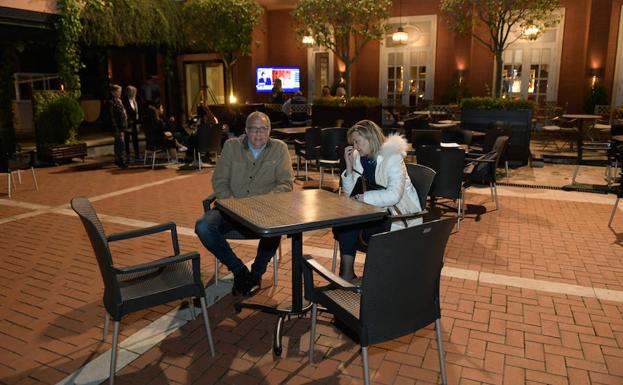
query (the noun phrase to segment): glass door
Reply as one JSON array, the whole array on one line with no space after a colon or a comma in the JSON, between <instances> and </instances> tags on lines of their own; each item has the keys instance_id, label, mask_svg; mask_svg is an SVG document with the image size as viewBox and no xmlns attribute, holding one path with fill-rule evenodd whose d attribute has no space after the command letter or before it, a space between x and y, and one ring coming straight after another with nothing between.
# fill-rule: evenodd
<instances>
[{"instance_id":1,"label":"glass door","mask_svg":"<svg viewBox=\"0 0 623 385\"><path fill-rule=\"evenodd\" d=\"M211 104L225 104L225 91L224 68L223 63L219 61L209 61L205 62L184 63L185 83L186 111L187 116L191 116L196 115L196 108L199 103Z\"/></svg>"},{"instance_id":2,"label":"glass door","mask_svg":"<svg viewBox=\"0 0 623 385\"><path fill-rule=\"evenodd\" d=\"M436 15L399 18L389 19L390 31L381 42L380 63L379 95L386 106L399 107L403 106L415 109L423 105L425 101L433 99L434 62L436 39ZM407 44L398 44L393 41L391 35L401 26L408 35Z\"/></svg>"}]
</instances>

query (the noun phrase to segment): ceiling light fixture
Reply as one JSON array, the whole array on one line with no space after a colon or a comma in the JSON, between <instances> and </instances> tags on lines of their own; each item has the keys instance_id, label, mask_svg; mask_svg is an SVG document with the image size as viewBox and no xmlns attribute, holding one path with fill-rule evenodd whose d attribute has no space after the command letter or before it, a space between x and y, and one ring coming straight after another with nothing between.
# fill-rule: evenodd
<instances>
[{"instance_id":1,"label":"ceiling light fixture","mask_svg":"<svg viewBox=\"0 0 623 385\"><path fill-rule=\"evenodd\" d=\"M399 3L399 26L397 29L397 31L392 34L392 40L395 44L402 45L406 44L408 40L409 36L408 35L404 30L402 26L402 22L401 18L402 12L401 7L402 9L402 0Z\"/></svg>"}]
</instances>

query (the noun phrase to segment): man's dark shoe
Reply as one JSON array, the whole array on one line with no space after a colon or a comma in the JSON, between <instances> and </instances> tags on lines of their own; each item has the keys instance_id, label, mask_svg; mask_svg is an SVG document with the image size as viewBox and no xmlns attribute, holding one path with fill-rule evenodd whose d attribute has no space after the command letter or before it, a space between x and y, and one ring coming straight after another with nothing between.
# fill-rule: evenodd
<instances>
[{"instance_id":1,"label":"man's dark shoe","mask_svg":"<svg viewBox=\"0 0 623 385\"><path fill-rule=\"evenodd\" d=\"M249 293L248 281L251 274L245 265L240 271L233 272L234 276L234 283L232 289L232 295L236 296L239 295L248 295Z\"/></svg>"},{"instance_id":2,"label":"man's dark shoe","mask_svg":"<svg viewBox=\"0 0 623 385\"><path fill-rule=\"evenodd\" d=\"M252 272L248 274L247 285L247 293L243 294L248 296L256 294L261 288L261 276L257 275L253 272Z\"/></svg>"}]
</instances>

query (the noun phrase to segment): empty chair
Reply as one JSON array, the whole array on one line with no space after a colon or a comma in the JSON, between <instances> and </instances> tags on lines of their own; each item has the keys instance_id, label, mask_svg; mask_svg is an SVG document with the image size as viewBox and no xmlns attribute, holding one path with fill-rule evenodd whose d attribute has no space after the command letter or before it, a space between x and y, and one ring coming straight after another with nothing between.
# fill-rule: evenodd
<instances>
[{"instance_id":1,"label":"empty chair","mask_svg":"<svg viewBox=\"0 0 623 385\"><path fill-rule=\"evenodd\" d=\"M321 129L321 145L319 151L319 158L318 162L320 173L319 188L322 188L323 174L324 168L331 168L332 174L334 169L339 167L342 154L339 154L338 149L341 145L347 144L347 134L348 128L344 127L334 127L330 128L325 128Z\"/></svg>"},{"instance_id":2,"label":"empty chair","mask_svg":"<svg viewBox=\"0 0 623 385\"><path fill-rule=\"evenodd\" d=\"M258 239L259 236L250 231L246 231L242 228L239 230L233 230L223 235L225 239L239 240L250 239ZM210 210L214 210L213 205L216 199L215 195L211 195L202 201L202 202L205 213ZM219 278L219 260L215 255L214 270L215 284L218 284ZM273 259L273 266L274 284L276 287L278 282L277 273L277 266L278 260L276 255ZM279 245L279 253L278 255L280 260L281 257L281 245Z\"/></svg>"},{"instance_id":3,"label":"empty chair","mask_svg":"<svg viewBox=\"0 0 623 385\"><path fill-rule=\"evenodd\" d=\"M463 185L463 190L470 187L474 183L489 184L491 191L491 195L496 205L496 209L499 209L499 205L496 182L496 170L503 154L506 149L508 141L508 136L501 136L496 139L492 151L486 154L476 158L467 158L467 161L470 162L469 167L470 171L466 173ZM464 192L462 194L464 197Z\"/></svg>"},{"instance_id":4,"label":"empty chair","mask_svg":"<svg viewBox=\"0 0 623 385\"><path fill-rule=\"evenodd\" d=\"M478 146L470 147L468 156L474 158L490 153L493 149L493 147L498 137L507 135L509 144L512 139L513 130L511 124L507 122L498 122L500 121L490 123L486 132L482 146ZM508 163L506 159L506 152L500 155L505 166L505 175L508 176Z\"/></svg>"},{"instance_id":5,"label":"empty chair","mask_svg":"<svg viewBox=\"0 0 623 385\"><path fill-rule=\"evenodd\" d=\"M215 355L213 341L210 328L205 297L205 289L201 280L200 265L200 256L197 251L180 254L175 222L170 222L146 228L132 230L107 236L95 210L87 198L78 197L71 199L71 206L80 218L93 248L104 283L103 303L106 311L105 316L103 340L107 337L109 318L112 317L114 323L109 378L109 383L113 385L116 368L116 359L120 319L127 314L146 309L176 300L194 297L199 298L211 354ZM168 257L141 264L129 266L115 265L109 246L110 242L130 239L158 233L171 231L172 252L164 252ZM190 307L194 318L194 307L191 299Z\"/></svg>"},{"instance_id":6,"label":"empty chair","mask_svg":"<svg viewBox=\"0 0 623 385\"><path fill-rule=\"evenodd\" d=\"M199 124L197 128L197 144L196 151L198 162L198 169L202 171L202 154L208 155L208 160L210 153L220 154L223 135L220 124Z\"/></svg>"},{"instance_id":7,"label":"empty chair","mask_svg":"<svg viewBox=\"0 0 623 385\"><path fill-rule=\"evenodd\" d=\"M448 148L433 146L419 146L416 151L417 163L428 167L434 170L436 174L430 190L429 195L434 203L439 198L449 199L456 202L456 207L451 208L457 211L457 229L460 229L460 222L462 215L462 185L464 173L465 153L461 148Z\"/></svg>"},{"instance_id":8,"label":"empty chair","mask_svg":"<svg viewBox=\"0 0 623 385\"><path fill-rule=\"evenodd\" d=\"M416 116L411 118L405 119L403 123L404 135L407 140L410 141L412 140L412 132L416 130L428 129L429 125L428 119L420 116Z\"/></svg>"},{"instance_id":9,"label":"empty chair","mask_svg":"<svg viewBox=\"0 0 623 385\"><path fill-rule=\"evenodd\" d=\"M301 104L291 103L290 106L289 117L288 115L289 123L293 126L303 126L311 124L311 106L306 103Z\"/></svg>"},{"instance_id":10,"label":"empty chair","mask_svg":"<svg viewBox=\"0 0 623 385\"><path fill-rule=\"evenodd\" d=\"M299 175L301 158L303 158L305 162L305 180L308 181L308 160L318 160L319 155L318 152L321 141L321 131L320 127L310 127L305 130L305 136L304 141L294 140L295 148L295 153L297 156L297 178Z\"/></svg>"},{"instance_id":11,"label":"empty chair","mask_svg":"<svg viewBox=\"0 0 623 385\"><path fill-rule=\"evenodd\" d=\"M441 142L442 138L442 131L438 129L422 129L418 130L412 130L412 143L414 148L418 146L426 145L439 146Z\"/></svg>"},{"instance_id":12,"label":"empty chair","mask_svg":"<svg viewBox=\"0 0 623 385\"><path fill-rule=\"evenodd\" d=\"M3 173L7 175L7 197L11 199L12 193L16 188L14 173L16 174L20 185L22 182L21 169L30 169L35 190L38 191L38 184L34 167L30 159L30 155L20 152L12 153L1 137L0 140L0 173Z\"/></svg>"},{"instance_id":13,"label":"empty chair","mask_svg":"<svg viewBox=\"0 0 623 385\"><path fill-rule=\"evenodd\" d=\"M303 266L305 297L312 302L309 360L311 364L313 360L318 305L323 307L357 335L361 346L363 366L364 383L369 385L368 354L368 346L394 339L417 331L434 322L435 326L442 385L447 383L442 342L441 317L439 290L444 251L453 226L453 219L447 218L399 230L377 234L370 239L361 287L357 287L333 274L308 255L304 257ZM328 286L315 287L314 272L328 281Z\"/></svg>"}]
</instances>

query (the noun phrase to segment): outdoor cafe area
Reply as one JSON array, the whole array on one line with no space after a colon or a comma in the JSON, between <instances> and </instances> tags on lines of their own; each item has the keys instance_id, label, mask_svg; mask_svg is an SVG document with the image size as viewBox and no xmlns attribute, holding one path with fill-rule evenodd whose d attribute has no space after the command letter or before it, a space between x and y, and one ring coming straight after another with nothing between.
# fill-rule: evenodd
<instances>
[{"instance_id":1,"label":"outdoor cafe area","mask_svg":"<svg viewBox=\"0 0 623 385\"><path fill-rule=\"evenodd\" d=\"M113 168L110 157L90 157L84 162L36 169L38 192L26 175L10 199L0 196L0 271L3 298L1 311L0 378L8 384L106 383L112 336L103 341L103 284L92 249L81 222L68 205L72 197L85 196L93 203L107 234L150 226L167 221L176 222L181 252L199 251L202 282L207 286L208 311L216 355L212 357L201 315L192 320L185 299L125 316L121 322L116 380L118 384L156 383L171 384L287 384L363 383L360 346L333 326L333 316L319 311L313 365L308 362L310 314L287 316L282 326L282 356L274 355L275 316L244 307L238 314L234 305L244 300L272 306L289 303L292 298L292 240L282 237L282 257L277 264L277 284L273 280L272 262L263 278L262 290L250 299L231 296L231 276L222 270L218 285L214 279L214 257L205 250L194 233L194 221L203 213L202 200L211 193L212 168L180 169L176 166ZM486 188L468 188L465 203L486 209L478 217L467 212L458 231L454 230L446 247L440 288L442 338L449 384L500 384L513 383L552 384L598 383L617 384L622 383L623 331L623 215L617 212L610 228L608 223L616 195L563 190L559 187L570 183L575 165L547 163L542 167L522 167L498 170L498 209ZM369 347L370 378L374 384L441 383L438 350L433 324L414 333ZM112 244L112 254L121 266L149 261L171 248L169 235L157 235ZM310 255L330 270L334 243L330 229L320 228L303 232L299 243L303 254ZM582 166L577 177L581 183L605 184L604 167ZM232 240L235 252L250 264L255 254L255 240ZM358 254L355 271L362 276L365 256ZM320 172L309 164L307 177L318 181ZM337 176L325 171L327 185L337 186ZM297 180L294 191L303 191L304 183ZM531 142L533 149L543 148L545 142ZM455 219L456 213L448 210L444 215ZM293 164L298 158L291 147Z\"/></svg>"}]
</instances>

